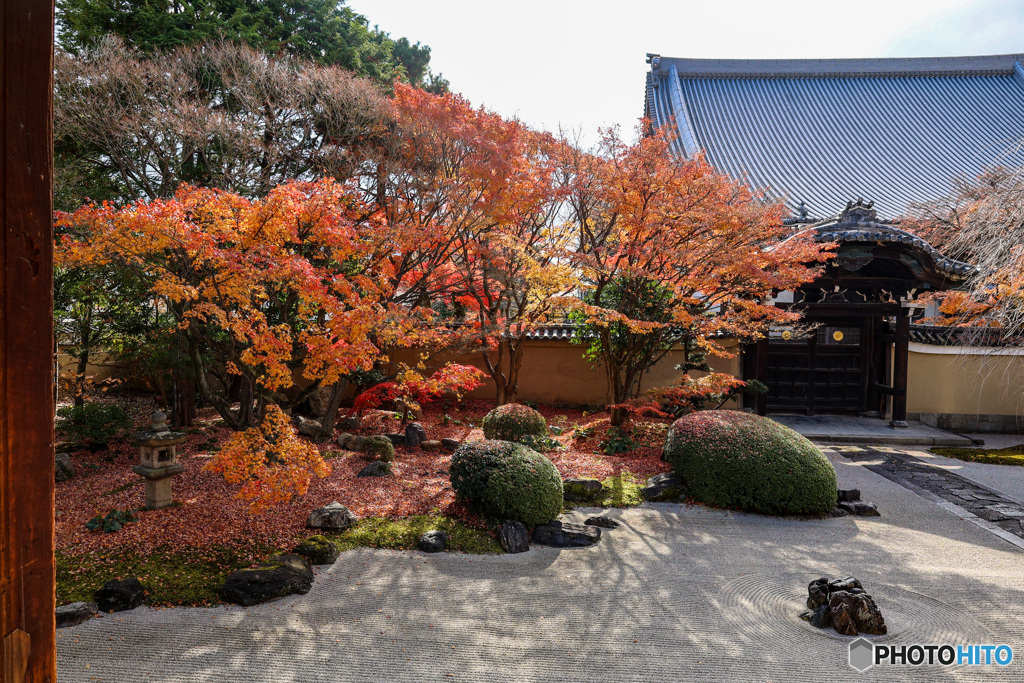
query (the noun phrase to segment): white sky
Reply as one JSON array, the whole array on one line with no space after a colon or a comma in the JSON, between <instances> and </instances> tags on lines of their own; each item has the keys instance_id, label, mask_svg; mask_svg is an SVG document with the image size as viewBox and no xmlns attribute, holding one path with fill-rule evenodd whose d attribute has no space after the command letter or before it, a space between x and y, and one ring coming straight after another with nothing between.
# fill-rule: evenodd
<instances>
[{"instance_id":1,"label":"white sky","mask_svg":"<svg viewBox=\"0 0 1024 683\"><path fill-rule=\"evenodd\" d=\"M517 0L509 3L492 0L349 0L348 5L395 38L404 36L432 47L431 70L441 73L469 100L508 117L516 116L534 128L578 130L593 143L598 126L621 125L627 133L643 113L646 52L659 53L668 57L713 58L812 58L944 56L1024 53L1024 0L862 0L853 3L830 0L672 0L665 2L618 0Z\"/></svg>"}]
</instances>

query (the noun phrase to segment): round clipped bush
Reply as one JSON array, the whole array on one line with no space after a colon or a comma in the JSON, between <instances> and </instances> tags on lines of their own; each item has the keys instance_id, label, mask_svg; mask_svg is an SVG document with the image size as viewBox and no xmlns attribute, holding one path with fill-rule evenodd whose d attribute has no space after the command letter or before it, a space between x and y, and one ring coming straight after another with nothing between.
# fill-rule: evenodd
<instances>
[{"instance_id":1,"label":"round clipped bush","mask_svg":"<svg viewBox=\"0 0 1024 683\"><path fill-rule=\"evenodd\" d=\"M377 460L388 462L393 461L395 456L394 446L391 440L385 436L378 435L368 437L363 441L361 449L363 454L374 457Z\"/></svg>"},{"instance_id":2,"label":"round clipped bush","mask_svg":"<svg viewBox=\"0 0 1024 683\"><path fill-rule=\"evenodd\" d=\"M539 412L521 404L507 404L496 407L483 418L482 428L486 439L520 442L523 438L529 435L540 437L549 435L545 419Z\"/></svg>"},{"instance_id":3,"label":"round clipped bush","mask_svg":"<svg viewBox=\"0 0 1024 683\"><path fill-rule=\"evenodd\" d=\"M821 515L829 512L837 501L837 483L835 470L822 452L802 435L768 418L737 411L714 410L696 412L676 420L668 433L664 453L690 497L708 505L774 514Z\"/></svg>"},{"instance_id":4,"label":"round clipped bush","mask_svg":"<svg viewBox=\"0 0 1024 683\"><path fill-rule=\"evenodd\" d=\"M497 518L517 520L528 526L534 526L554 519L562 511L563 493L561 476L551 461L525 446L505 441L487 440L462 444L453 455L449 471L453 488L457 497L470 503L486 515Z\"/></svg>"}]
</instances>

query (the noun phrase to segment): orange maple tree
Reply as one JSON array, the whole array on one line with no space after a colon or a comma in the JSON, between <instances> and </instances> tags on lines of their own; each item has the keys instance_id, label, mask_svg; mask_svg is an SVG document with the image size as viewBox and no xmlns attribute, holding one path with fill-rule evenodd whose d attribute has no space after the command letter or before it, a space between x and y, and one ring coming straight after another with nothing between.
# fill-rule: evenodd
<instances>
[{"instance_id":1,"label":"orange maple tree","mask_svg":"<svg viewBox=\"0 0 1024 683\"><path fill-rule=\"evenodd\" d=\"M614 130L606 132L597 154L588 154L567 146L564 168L572 183L569 203L580 243L573 260L583 283L583 300L573 304L583 328L577 338L590 346L590 356L602 365L608 378L609 404L620 405L640 391L643 374L675 347L685 349L687 357L680 370L706 369L705 355L730 356L722 343L725 338L757 339L771 324L791 321L798 316L768 303L774 290L792 289L815 276L814 264L825 259L829 247L798 238L782 223L783 205L753 193L746 185L715 171L703 156L685 160L670 153L668 133L641 135L635 143L627 143ZM626 413L613 408L612 423L621 423Z\"/></svg>"}]
</instances>

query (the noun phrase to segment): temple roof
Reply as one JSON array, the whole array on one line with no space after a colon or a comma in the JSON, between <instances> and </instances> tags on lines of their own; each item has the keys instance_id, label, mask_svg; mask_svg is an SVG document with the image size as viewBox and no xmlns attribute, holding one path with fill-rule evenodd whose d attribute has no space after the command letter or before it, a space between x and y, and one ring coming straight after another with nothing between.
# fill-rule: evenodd
<instances>
[{"instance_id":1,"label":"temple roof","mask_svg":"<svg viewBox=\"0 0 1024 683\"><path fill-rule=\"evenodd\" d=\"M675 124L678 135L674 151L687 157L702 149L715 168L785 201L795 213L802 201L811 219L837 215L853 197L873 200L880 219L895 219L905 214L910 204L949 195L955 176L975 177L992 165L1024 165L1024 55L942 58L819 60L723 60L677 59L651 55L647 83L646 114L657 127Z\"/></svg>"}]
</instances>

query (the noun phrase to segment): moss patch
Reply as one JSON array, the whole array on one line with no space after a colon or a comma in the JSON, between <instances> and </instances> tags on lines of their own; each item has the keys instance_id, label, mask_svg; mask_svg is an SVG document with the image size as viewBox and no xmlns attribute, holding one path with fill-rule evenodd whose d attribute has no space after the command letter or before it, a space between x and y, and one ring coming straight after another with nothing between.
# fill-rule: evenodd
<instances>
[{"instance_id":1,"label":"moss patch","mask_svg":"<svg viewBox=\"0 0 1024 683\"><path fill-rule=\"evenodd\" d=\"M626 508L639 506L643 500L640 493L644 483L640 481L629 471L602 480L602 489L592 502L581 504L587 506L594 506L608 508Z\"/></svg>"},{"instance_id":2,"label":"moss patch","mask_svg":"<svg viewBox=\"0 0 1024 683\"><path fill-rule=\"evenodd\" d=\"M930 449L932 453L969 462L1016 466L1024 466L1024 443L1015 446L999 449L971 448L943 447L934 447Z\"/></svg>"},{"instance_id":3,"label":"moss patch","mask_svg":"<svg viewBox=\"0 0 1024 683\"><path fill-rule=\"evenodd\" d=\"M326 535L337 543L341 551L362 547L402 550L416 549L420 536L427 531L434 529L445 532L448 536L448 550L472 554L502 553L499 542L485 530L469 526L455 519L436 515L416 515L403 519L369 518L361 520L345 531Z\"/></svg>"},{"instance_id":4,"label":"moss patch","mask_svg":"<svg viewBox=\"0 0 1024 683\"><path fill-rule=\"evenodd\" d=\"M148 589L147 604L157 606L210 606L222 602L217 592L231 571L247 568L256 562L278 552L274 547L243 549L217 548L193 552L162 550L143 556L126 552L111 556L79 555L57 552L56 557L56 589L58 605L79 601L92 601L94 592L110 579L137 577Z\"/></svg>"}]
</instances>

